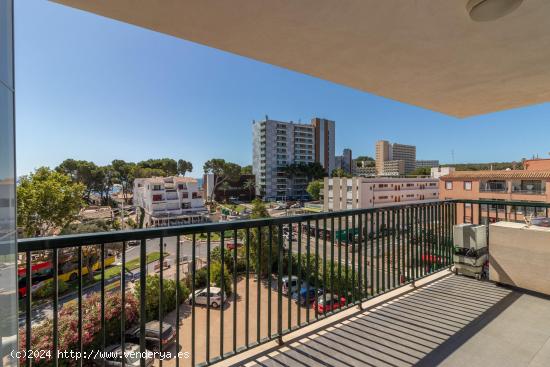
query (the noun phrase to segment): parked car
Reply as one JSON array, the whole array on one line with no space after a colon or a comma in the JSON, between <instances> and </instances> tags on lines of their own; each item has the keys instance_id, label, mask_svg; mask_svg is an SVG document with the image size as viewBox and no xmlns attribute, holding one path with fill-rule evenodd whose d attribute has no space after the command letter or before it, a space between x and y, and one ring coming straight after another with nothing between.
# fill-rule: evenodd
<instances>
[{"instance_id":1,"label":"parked car","mask_svg":"<svg viewBox=\"0 0 550 367\"><path fill-rule=\"evenodd\" d=\"M140 348L139 344L125 343L124 353L120 344L106 347L103 354L100 354L93 360L93 364L97 366L102 366L117 367L123 365L123 358L125 366L140 366ZM145 355L145 366L153 366L154 359Z\"/></svg>"},{"instance_id":2,"label":"parked car","mask_svg":"<svg viewBox=\"0 0 550 367\"><path fill-rule=\"evenodd\" d=\"M226 245L226 247L228 250L232 250L236 248L239 248L243 246L243 244L241 243L228 242Z\"/></svg>"},{"instance_id":3,"label":"parked car","mask_svg":"<svg viewBox=\"0 0 550 367\"><path fill-rule=\"evenodd\" d=\"M294 292L292 295L292 299L299 303L300 305L305 306L311 306L312 303L314 303L318 295L322 294L322 289L317 289L313 287L308 288L307 286L301 288L299 292Z\"/></svg>"},{"instance_id":4,"label":"parked car","mask_svg":"<svg viewBox=\"0 0 550 367\"><path fill-rule=\"evenodd\" d=\"M160 322L158 321L151 321L145 324L145 336L146 348L155 352L160 351L160 345L162 345L164 351L169 348L171 344L175 342L175 328L167 322L163 322L162 332L159 334ZM126 341L139 344L140 340L140 326L136 326L126 331Z\"/></svg>"},{"instance_id":5,"label":"parked car","mask_svg":"<svg viewBox=\"0 0 550 367\"><path fill-rule=\"evenodd\" d=\"M298 277L296 276L292 276L291 275L290 280L288 276L284 276L282 279L282 294L287 295L292 295L292 293L297 292L299 288L300 289L302 288L302 284L298 284Z\"/></svg>"},{"instance_id":6,"label":"parked car","mask_svg":"<svg viewBox=\"0 0 550 367\"><path fill-rule=\"evenodd\" d=\"M317 309L318 313L322 313L332 311L340 308L346 305L346 301L345 297L340 297L337 295L335 295L328 293L327 294L319 296L315 302L314 307Z\"/></svg>"},{"instance_id":7,"label":"parked car","mask_svg":"<svg viewBox=\"0 0 550 367\"><path fill-rule=\"evenodd\" d=\"M224 292L222 297L222 292L220 288L216 287L210 287L210 296L209 294L210 307L217 308L224 304L227 299L225 292ZM206 288L195 291L195 305L202 305L207 306L208 300L208 288ZM188 303L192 305L192 294L188 298Z\"/></svg>"},{"instance_id":8,"label":"parked car","mask_svg":"<svg viewBox=\"0 0 550 367\"><path fill-rule=\"evenodd\" d=\"M278 205L273 208L276 210L285 210L286 208L286 207L282 205Z\"/></svg>"},{"instance_id":9,"label":"parked car","mask_svg":"<svg viewBox=\"0 0 550 367\"><path fill-rule=\"evenodd\" d=\"M295 209L303 207L301 206L303 205L299 202L296 203L290 206L291 209Z\"/></svg>"}]
</instances>

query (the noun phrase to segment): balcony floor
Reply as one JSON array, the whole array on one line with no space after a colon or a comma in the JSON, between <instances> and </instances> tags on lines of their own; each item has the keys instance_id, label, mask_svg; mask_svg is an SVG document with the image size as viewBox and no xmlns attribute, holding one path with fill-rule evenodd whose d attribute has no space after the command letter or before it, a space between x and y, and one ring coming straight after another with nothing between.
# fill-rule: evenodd
<instances>
[{"instance_id":1,"label":"balcony floor","mask_svg":"<svg viewBox=\"0 0 550 367\"><path fill-rule=\"evenodd\" d=\"M522 366L550 366L550 299L535 296L499 287L491 283L450 275L399 296L378 306L295 339L281 347L277 347L244 361L247 366L410 366Z\"/></svg>"}]
</instances>

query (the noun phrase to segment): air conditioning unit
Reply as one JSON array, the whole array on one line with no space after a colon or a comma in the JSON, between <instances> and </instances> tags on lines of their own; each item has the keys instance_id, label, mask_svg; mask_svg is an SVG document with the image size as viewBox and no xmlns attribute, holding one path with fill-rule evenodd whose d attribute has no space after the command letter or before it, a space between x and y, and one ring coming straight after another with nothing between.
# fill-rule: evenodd
<instances>
[{"instance_id":1,"label":"air conditioning unit","mask_svg":"<svg viewBox=\"0 0 550 367\"><path fill-rule=\"evenodd\" d=\"M472 249L479 249L487 247L486 226L482 225L466 224L461 224L453 226L453 236L454 244L456 247Z\"/></svg>"}]
</instances>

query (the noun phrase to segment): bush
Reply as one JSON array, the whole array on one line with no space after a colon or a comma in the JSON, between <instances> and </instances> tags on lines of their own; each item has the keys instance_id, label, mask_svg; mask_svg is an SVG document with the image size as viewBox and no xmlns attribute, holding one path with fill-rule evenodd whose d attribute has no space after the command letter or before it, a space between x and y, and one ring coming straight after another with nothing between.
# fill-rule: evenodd
<instances>
[{"instance_id":1,"label":"bush","mask_svg":"<svg viewBox=\"0 0 550 367\"><path fill-rule=\"evenodd\" d=\"M41 299L52 298L54 294L54 286L53 279L46 279L42 287L38 289L32 294L35 299ZM58 279L58 294L60 295L68 291L68 286L65 281Z\"/></svg>"},{"instance_id":2,"label":"bush","mask_svg":"<svg viewBox=\"0 0 550 367\"><path fill-rule=\"evenodd\" d=\"M221 287L222 274L221 269L221 262L212 262L210 268L210 278L213 285L217 287ZM232 295L232 287L233 281L227 268L224 268L223 276L224 282L224 291L228 297Z\"/></svg>"},{"instance_id":3,"label":"bush","mask_svg":"<svg viewBox=\"0 0 550 367\"><path fill-rule=\"evenodd\" d=\"M160 286L160 277L156 275L146 277L146 292L145 296L146 304L146 321L158 320L159 316ZM176 308L176 281L169 279L163 279L163 307L162 314L165 315ZM184 302L188 297L190 292L184 282L179 281L180 303ZM142 300L140 292L140 282L138 281L135 286L135 297Z\"/></svg>"},{"instance_id":4,"label":"bush","mask_svg":"<svg viewBox=\"0 0 550 367\"><path fill-rule=\"evenodd\" d=\"M65 351L78 351L78 303L73 301L65 304L59 311L58 330L53 331L53 320L48 318L43 322L33 327L31 333L31 349L50 352L48 357L33 359L32 365L38 366L51 365L53 354L53 333L57 332L58 342L58 350ZM82 325L83 329L83 346L87 352L99 348L102 342L101 321L101 298L99 293L94 293L90 296L84 298L82 307L83 313ZM106 341L107 345L120 342L121 297L119 292L107 294L105 300L105 319ZM133 326L138 321L138 300L130 293L126 294L125 305L126 328ZM26 348L26 338L25 327L20 327L19 332L19 346L21 351ZM59 360L59 366L71 366L77 364L77 360ZM26 363L23 353L19 364Z\"/></svg>"}]
</instances>

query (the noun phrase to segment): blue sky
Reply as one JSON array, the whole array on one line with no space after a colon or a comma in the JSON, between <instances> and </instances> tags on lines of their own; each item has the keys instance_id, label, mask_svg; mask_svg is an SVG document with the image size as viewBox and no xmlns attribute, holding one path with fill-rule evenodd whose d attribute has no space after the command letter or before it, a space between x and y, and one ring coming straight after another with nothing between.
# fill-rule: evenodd
<instances>
[{"instance_id":1,"label":"blue sky","mask_svg":"<svg viewBox=\"0 0 550 367\"><path fill-rule=\"evenodd\" d=\"M550 103L466 119L456 119L273 66L42 0L15 1L17 157L18 174L25 174L40 166L54 167L66 158L87 159L103 165L117 158L131 161L164 157L188 159L196 166L192 176L200 176L204 161L214 157L221 157L243 165L251 163L251 120L261 120L266 114L275 119L308 122L314 115L336 120L336 151L349 147L355 155L373 155L375 141L382 139L417 145L418 159L438 159L442 162L451 162L453 150L455 163L517 160L537 154L544 156L550 151Z\"/></svg>"}]
</instances>

